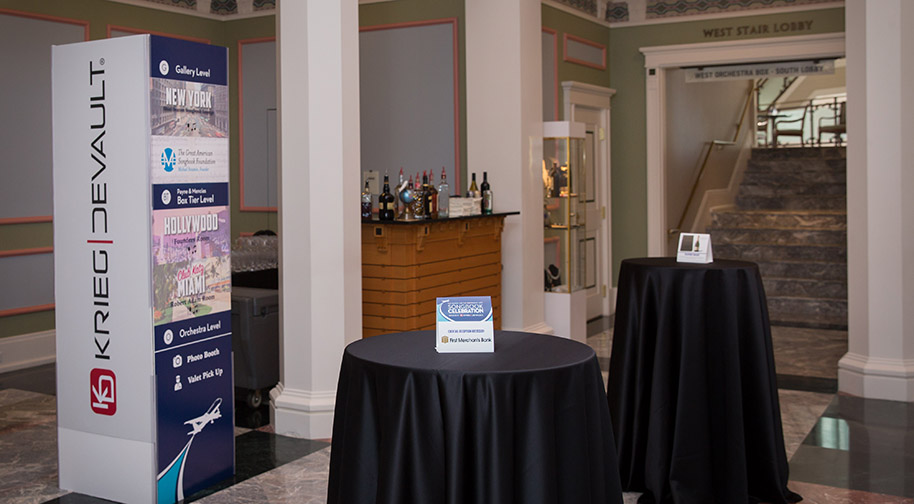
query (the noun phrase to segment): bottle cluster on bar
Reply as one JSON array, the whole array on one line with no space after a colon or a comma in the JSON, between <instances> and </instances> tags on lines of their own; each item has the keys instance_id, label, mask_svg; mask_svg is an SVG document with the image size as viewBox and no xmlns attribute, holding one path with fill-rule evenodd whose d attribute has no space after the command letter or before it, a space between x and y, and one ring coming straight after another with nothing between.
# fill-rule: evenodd
<instances>
[{"instance_id":1,"label":"bottle cluster on bar","mask_svg":"<svg viewBox=\"0 0 914 504\"><path fill-rule=\"evenodd\" d=\"M434 172L423 171L421 175L417 172L414 177L408 176L404 178L403 168L400 169L399 180L392 193L390 187L389 176L385 174L382 191L378 196L378 219L382 221L433 219L474 215L493 214L493 194L487 178L487 172L483 172L483 180L481 186L476 186L476 173L472 173L472 179L465 196L451 195L444 166L442 167L439 184L434 185ZM374 212L373 197L369 182L366 181L361 197L361 215L363 219L372 219Z\"/></svg>"}]
</instances>

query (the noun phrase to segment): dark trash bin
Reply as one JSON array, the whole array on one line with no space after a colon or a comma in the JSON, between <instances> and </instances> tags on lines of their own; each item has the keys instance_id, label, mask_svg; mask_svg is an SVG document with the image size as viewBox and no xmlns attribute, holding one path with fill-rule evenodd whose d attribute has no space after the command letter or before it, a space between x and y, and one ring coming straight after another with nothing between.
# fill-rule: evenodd
<instances>
[{"instance_id":1,"label":"dark trash bin","mask_svg":"<svg viewBox=\"0 0 914 504\"><path fill-rule=\"evenodd\" d=\"M263 398L279 381L279 323L278 290L247 287L232 287L232 343L234 355L234 383L237 397L242 396L251 408L258 408L262 402Z\"/></svg>"}]
</instances>

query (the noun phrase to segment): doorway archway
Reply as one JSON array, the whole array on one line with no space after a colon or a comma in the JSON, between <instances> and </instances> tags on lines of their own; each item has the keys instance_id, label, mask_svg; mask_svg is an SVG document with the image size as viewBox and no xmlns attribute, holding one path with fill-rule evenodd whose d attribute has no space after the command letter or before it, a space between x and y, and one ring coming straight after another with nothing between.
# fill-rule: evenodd
<instances>
[{"instance_id":1,"label":"doorway archway","mask_svg":"<svg viewBox=\"0 0 914 504\"><path fill-rule=\"evenodd\" d=\"M665 85L666 70L687 66L703 66L770 61L843 57L845 53L845 33L833 33L816 35L750 39L746 40L646 47L639 48L645 59L645 81L647 128L647 202L648 256L666 256L667 231L669 224L666 217L665 168L666 122Z\"/></svg>"}]
</instances>

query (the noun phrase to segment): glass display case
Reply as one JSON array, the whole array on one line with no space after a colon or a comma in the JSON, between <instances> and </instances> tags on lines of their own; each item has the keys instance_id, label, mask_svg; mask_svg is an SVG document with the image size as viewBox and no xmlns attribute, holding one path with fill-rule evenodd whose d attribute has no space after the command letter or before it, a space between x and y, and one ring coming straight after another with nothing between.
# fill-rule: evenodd
<instances>
[{"instance_id":1,"label":"glass display case","mask_svg":"<svg viewBox=\"0 0 914 504\"><path fill-rule=\"evenodd\" d=\"M569 293L583 289L585 276L582 244L585 237L586 211L583 177L585 130L585 124L565 121L544 122L543 166L544 198L544 258L546 291Z\"/></svg>"}]
</instances>

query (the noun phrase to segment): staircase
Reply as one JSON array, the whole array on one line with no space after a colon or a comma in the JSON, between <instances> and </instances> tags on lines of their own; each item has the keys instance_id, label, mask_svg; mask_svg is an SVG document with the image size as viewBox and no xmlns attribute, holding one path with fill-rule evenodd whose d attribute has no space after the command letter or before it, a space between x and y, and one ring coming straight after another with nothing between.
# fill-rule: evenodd
<instances>
[{"instance_id":1,"label":"staircase","mask_svg":"<svg viewBox=\"0 0 914 504\"><path fill-rule=\"evenodd\" d=\"M847 313L846 152L844 148L812 148L754 149L739 190L735 209L712 211L711 233L714 257L748 260L759 264L768 300L771 324L838 329L847 329Z\"/></svg>"}]
</instances>

